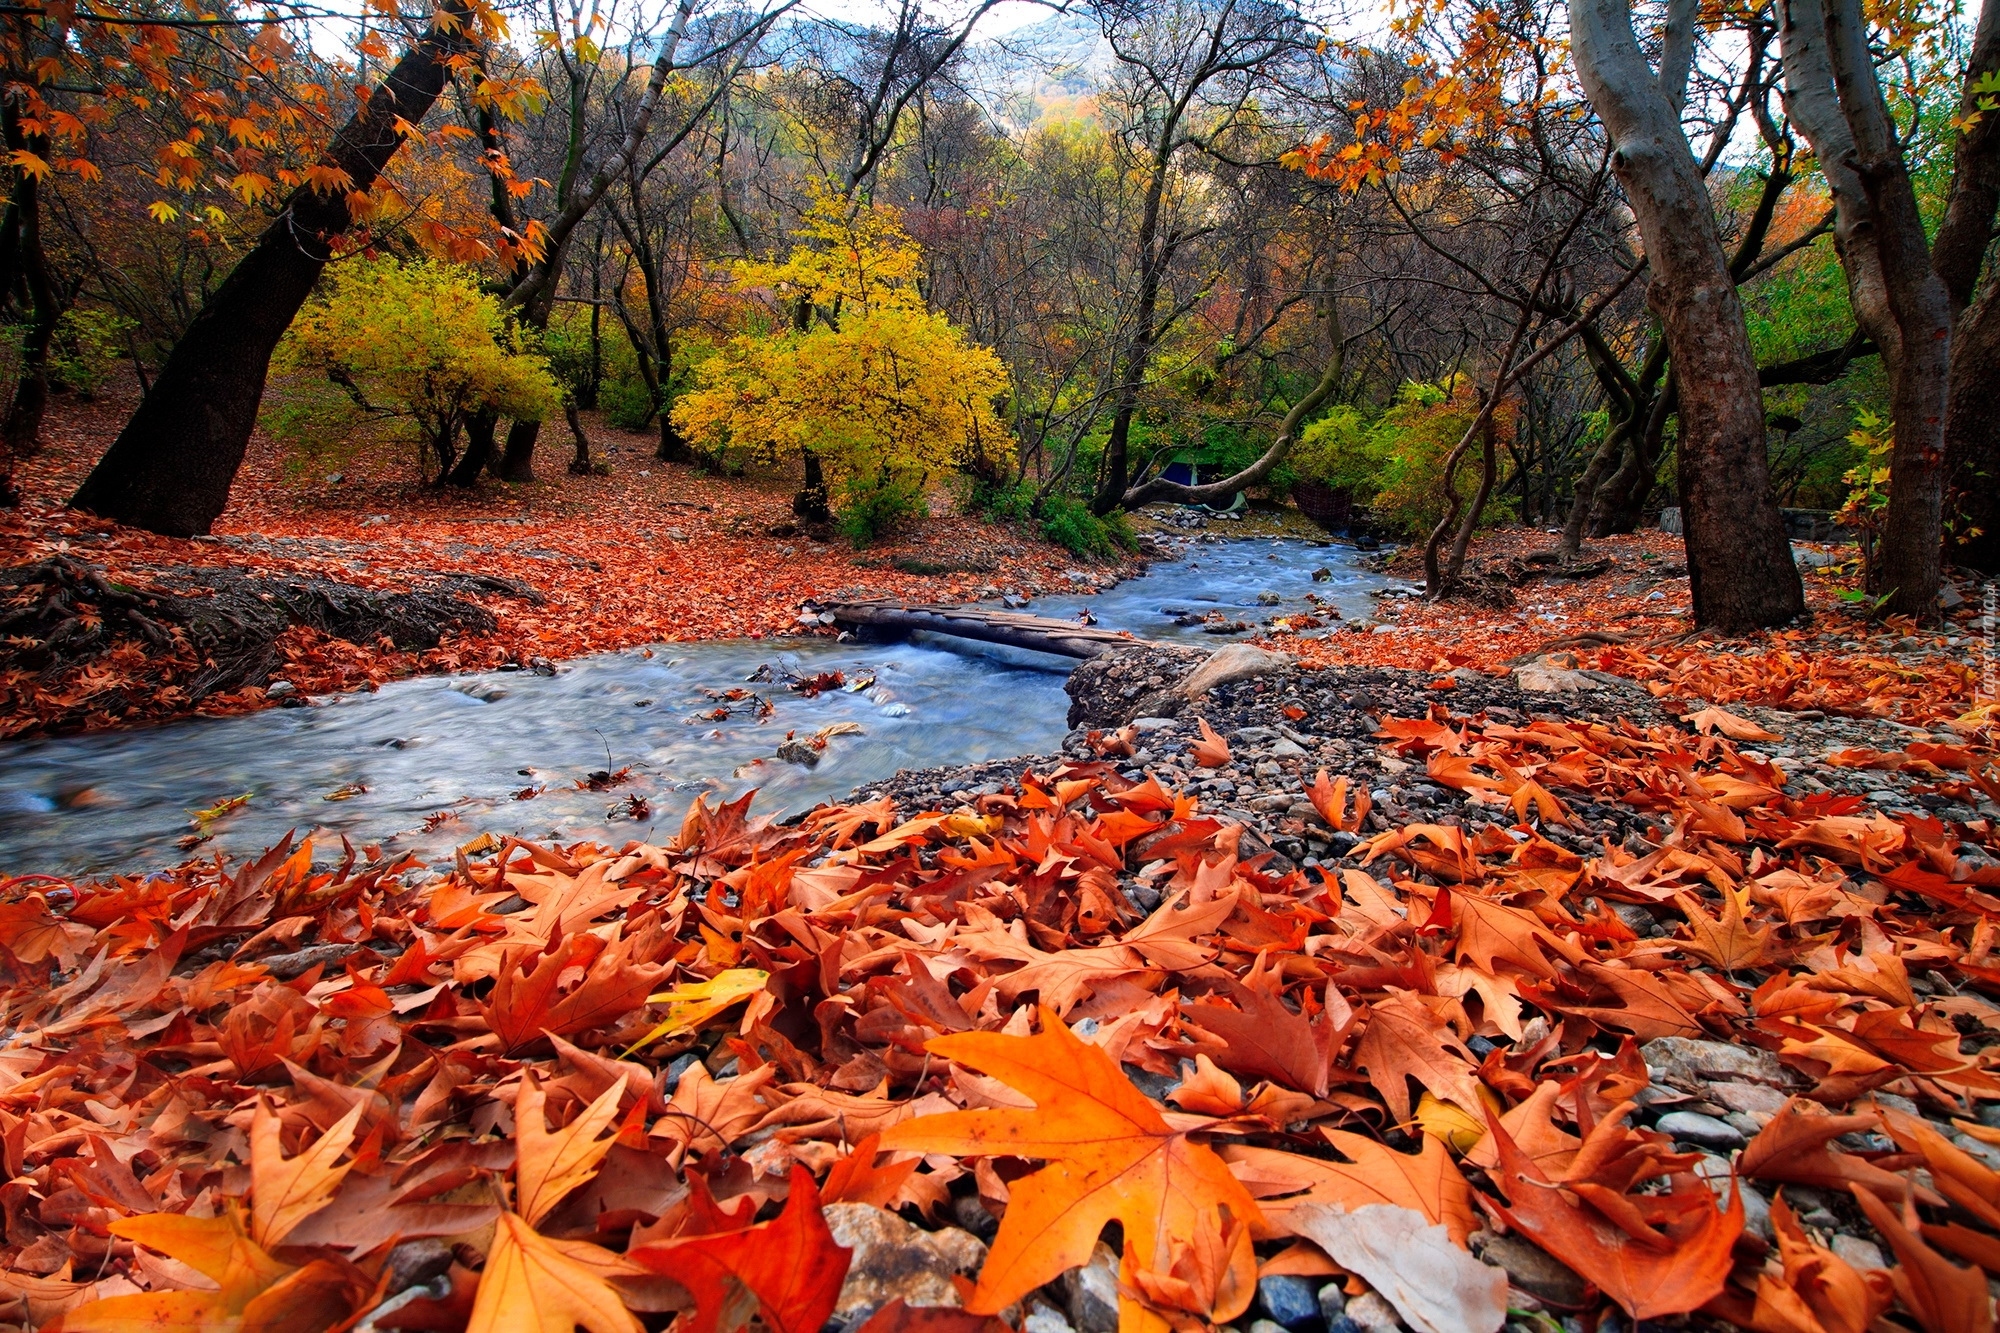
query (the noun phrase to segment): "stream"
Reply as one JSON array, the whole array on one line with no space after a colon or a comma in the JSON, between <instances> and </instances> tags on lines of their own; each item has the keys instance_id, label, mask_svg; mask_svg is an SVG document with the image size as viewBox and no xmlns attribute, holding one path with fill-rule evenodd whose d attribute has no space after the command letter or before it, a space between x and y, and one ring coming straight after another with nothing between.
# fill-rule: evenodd
<instances>
[{"instance_id":1,"label":"stream","mask_svg":"<svg viewBox=\"0 0 2000 1333\"><path fill-rule=\"evenodd\" d=\"M298 707L128 730L0 744L0 874L122 872L179 862L193 811L248 792L250 800L213 823L199 854L254 855L296 828L334 841L343 832L432 859L485 832L559 841L669 838L698 793L730 799L757 788L757 812L796 813L903 770L1050 752L1065 735L1067 659L927 635L883 645L810 638L655 645L576 658L548 677L522 672L415 678ZM1234 622L1308 610L1308 592L1349 619L1369 616L1390 578L1366 569L1355 549L1287 538L1191 543L1182 554L1097 595L1039 597L1023 610L1066 619L1087 606L1100 625L1163 641L1232 642L1174 622L1176 613L1222 612ZM788 732L805 739L844 722L860 730L829 736L816 766L775 758ZM841 672L847 684L808 697L787 689L786 679ZM590 776L629 769L618 785L589 789ZM718 696L735 689L756 696L732 701Z\"/></svg>"}]
</instances>

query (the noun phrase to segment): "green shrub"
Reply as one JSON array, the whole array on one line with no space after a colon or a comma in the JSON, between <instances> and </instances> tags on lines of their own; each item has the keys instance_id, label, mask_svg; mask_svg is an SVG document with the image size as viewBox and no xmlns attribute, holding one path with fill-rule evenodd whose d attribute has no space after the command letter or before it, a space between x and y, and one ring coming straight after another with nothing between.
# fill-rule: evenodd
<instances>
[{"instance_id":1,"label":"green shrub","mask_svg":"<svg viewBox=\"0 0 2000 1333\"><path fill-rule=\"evenodd\" d=\"M976 477L972 479L968 508L991 522L1025 522L1033 517L1036 486L1026 480L1010 484L994 484Z\"/></svg>"},{"instance_id":2,"label":"green shrub","mask_svg":"<svg viewBox=\"0 0 2000 1333\"><path fill-rule=\"evenodd\" d=\"M1343 403L1304 428L1289 460L1298 477L1349 492L1359 504L1372 501L1380 488L1390 446L1357 407Z\"/></svg>"},{"instance_id":3,"label":"green shrub","mask_svg":"<svg viewBox=\"0 0 2000 1333\"><path fill-rule=\"evenodd\" d=\"M878 472L852 475L842 481L836 512L836 526L855 547L863 547L926 515L928 510L921 477Z\"/></svg>"},{"instance_id":4,"label":"green shrub","mask_svg":"<svg viewBox=\"0 0 2000 1333\"><path fill-rule=\"evenodd\" d=\"M638 431L648 428L654 415L652 395L634 366L628 374L606 375L599 388L599 407L609 423L623 430Z\"/></svg>"},{"instance_id":5,"label":"green shrub","mask_svg":"<svg viewBox=\"0 0 2000 1333\"><path fill-rule=\"evenodd\" d=\"M74 307L61 315L49 350L48 365L51 380L87 398L93 397L109 378L116 363L127 354L126 334L137 325L133 320L116 312Z\"/></svg>"},{"instance_id":6,"label":"green shrub","mask_svg":"<svg viewBox=\"0 0 2000 1333\"><path fill-rule=\"evenodd\" d=\"M1112 556L1123 550L1136 549L1136 537L1125 514L1120 510L1105 518L1094 516L1085 502L1068 496L1050 496L1043 503L1040 516L1043 536L1076 554L1090 556Z\"/></svg>"}]
</instances>

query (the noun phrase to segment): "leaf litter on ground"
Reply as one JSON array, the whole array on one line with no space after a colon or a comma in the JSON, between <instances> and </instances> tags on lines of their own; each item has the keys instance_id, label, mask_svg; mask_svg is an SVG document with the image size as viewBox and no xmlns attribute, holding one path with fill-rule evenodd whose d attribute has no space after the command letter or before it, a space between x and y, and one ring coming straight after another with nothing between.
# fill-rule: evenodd
<instances>
[{"instance_id":1,"label":"leaf litter on ground","mask_svg":"<svg viewBox=\"0 0 2000 1333\"><path fill-rule=\"evenodd\" d=\"M1712 716L1701 731L1549 718L1516 725L1444 712L1380 722L1379 743L1475 800L1466 823L1393 825L1322 773L1311 805L1359 840L1343 864L1303 868L1243 852L1243 827L1100 761L1062 764L952 810L900 810L887 798L778 823L739 802L694 805L673 839L615 847L486 840L441 873L345 848L337 861L288 840L262 858L77 884L34 874L0 882L0 1147L8 1173L0 1319L61 1329L370 1327L443 1330L820 1329L851 1265L823 1209L888 1206L933 1229L986 1213L998 1230L956 1313L892 1305L871 1333L988 1329L1085 1262L1116 1221L1121 1328L1191 1332L1244 1318L1263 1274L1301 1272L1380 1293L1413 1329L1490 1328L1533 1299L1474 1256L1508 1233L1571 1271L1579 1297L1557 1313L1693 1316L1760 1330L1991 1329L1988 1275L2000 1270L2000 1179L1983 1156L2000 1036L2000 874L1994 825L1871 813L1859 797L1789 792L1787 776ZM1671 1069L1721 1053L1762 1070L1749 1144L1722 1170L1649 1120L1686 1099ZM1582 854L1543 832L1593 802L1647 810L1664 833ZM1874 1269L1833 1253L1825 1199L1849 1199L1890 1258ZM1745 1224L1750 1191L1769 1196L1769 1240ZM1983 767L1990 750L1924 758Z\"/></svg>"}]
</instances>

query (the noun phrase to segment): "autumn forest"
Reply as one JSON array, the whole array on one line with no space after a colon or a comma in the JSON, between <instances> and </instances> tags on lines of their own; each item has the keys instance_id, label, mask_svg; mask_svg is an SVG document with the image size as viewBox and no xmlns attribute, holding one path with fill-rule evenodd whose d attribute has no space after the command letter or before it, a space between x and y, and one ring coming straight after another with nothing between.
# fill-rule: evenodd
<instances>
[{"instance_id":1,"label":"autumn forest","mask_svg":"<svg viewBox=\"0 0 2000 1333\"><path fill-rule=\"evenodd\" d=\"M0 1329L356 1333L1994 1333L2000 1242L2000 0L1329 0L19 0L0 13Z\"/></svg>"}]
</instances>

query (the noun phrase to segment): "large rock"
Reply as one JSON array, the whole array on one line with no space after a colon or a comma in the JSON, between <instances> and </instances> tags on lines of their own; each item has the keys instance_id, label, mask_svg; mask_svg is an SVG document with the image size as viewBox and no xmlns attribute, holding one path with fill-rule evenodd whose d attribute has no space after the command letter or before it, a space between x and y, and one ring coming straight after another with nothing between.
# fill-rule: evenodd
<instances>
[{"instance_id":1,"label":"large rock","mask_svg":"<svg viewBox=\"0 0 2000 1333\"><path fill-rule=\"evenodd\" d=\"M1700 1096L1715 1082L1734 1081L1783 1088L1801 1081L1767 1051L1748 1046L1693 1038L1665 1037L1644 1043L1639 1050L1654 1080Z\"/></svg>"},{"instance_id":2,"label":"large rock","mask_svg":"<svg viewBox=\"0 0 2000 1333\"><path fill-rule=\"evenodd\" d=\"M1244 644L1232 644L1217 651L1175 686L1175 693L1190 701L1219 686L1243 680L1278 674L1294 665L1296 660L1289 655Z\"/></svg>"},{"instance_id":3,"label":"large rock","mask_svg":"<svg viewBox=\"0 0 2000 1333\"><path fill-rule=\"evenodd\" d=\"M1211 656L1203 650L1176 645L1136 644L1088 659L1073 669L1064 687L1072 700L1066 722L1072 727L1116 728L1137 716L1175 717L1184 702L1173 688Z\"/></svg>"},{"instance_id":4,"label":"large rock","mask_svg":"<svg viewBox=\"0 0 2000 1333\"><path fill-rule=\"evenodd\" d=\"M984 1262L986 1247L977 1238L955 1227L929 1233L910 1224L897 1215L869 1204L835 1203L823 1210L836 1244L853 1249L852 1260L835 1309L835 1318L844 1319L863 1309L877 1309L898 1297L911 1307L958 1307L961 1300L951 1280L953 1273L973 1275Z\"/></svg>"}]
</instances>

